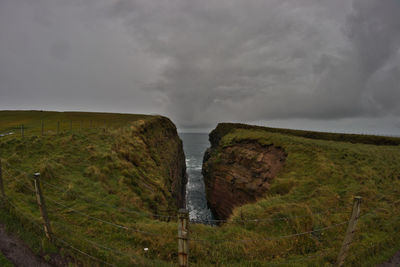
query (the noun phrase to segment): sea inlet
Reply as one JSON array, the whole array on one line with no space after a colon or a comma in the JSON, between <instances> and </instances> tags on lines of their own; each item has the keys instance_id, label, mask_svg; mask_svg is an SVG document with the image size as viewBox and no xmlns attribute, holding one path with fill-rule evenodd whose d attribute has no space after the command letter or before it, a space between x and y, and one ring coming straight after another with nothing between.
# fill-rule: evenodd
<instances>
[{"instance_id":1,"label":"sea inlet","mask_svg":"<svg viewBox=\"0 0 400 267\"><path fill-rule=\"evenodd\" d=\"M196 223L213 224L209 221L214 219L211 211L208 207L207 204L204 180L203 176L201 172L204 153L209 145L208 138L208 134L202 133L178 133L182 140L186 158L186 162L188 178L188 182L186 186L186 205L189 212L189 217L192 222Z\"/></svg>"}]
</instances>

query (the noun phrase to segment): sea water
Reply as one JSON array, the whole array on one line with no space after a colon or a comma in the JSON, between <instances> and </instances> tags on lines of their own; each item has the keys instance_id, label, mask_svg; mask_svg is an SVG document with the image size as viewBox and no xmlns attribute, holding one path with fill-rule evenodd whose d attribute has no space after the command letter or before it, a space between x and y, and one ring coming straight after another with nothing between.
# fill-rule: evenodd
<instances>
[{"instance_id":1,"label":"sea water","mask_svg":"<svg viewBox=\"0 0 400 267\"><path fill-rule=\"evenodd\" d=\"M178 133L183 142L183 145L186 158L186 163L188 178L188 182L186 186L186 205L189 212L189 217L191 221L196 222L209 224L207 220L213 220L213 216L211 211L208 207L207 204L204 180L203 176L201 172L204 153L209 146L208 138L208 134L202 133Z\"/></svg>"}]
</instances>

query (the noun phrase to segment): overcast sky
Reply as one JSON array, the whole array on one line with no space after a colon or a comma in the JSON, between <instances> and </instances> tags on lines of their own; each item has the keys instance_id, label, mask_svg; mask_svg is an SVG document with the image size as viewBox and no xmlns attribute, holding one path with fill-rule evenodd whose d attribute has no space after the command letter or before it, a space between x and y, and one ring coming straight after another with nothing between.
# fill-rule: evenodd
<instances>
[{"instance_id":1,"label":"overcast sky","mask_svg":"<svg viewBox=\"0 0 400 267\"><path fill-rule=\"evenodd\" d=\"M0 109L76 110L160 114L168 116L181 128L211 128L220 121L234 121L263 124L281 127L337 131L400 134L400 0L147 0L0 0Z\"/></svg>"}]
</instances>

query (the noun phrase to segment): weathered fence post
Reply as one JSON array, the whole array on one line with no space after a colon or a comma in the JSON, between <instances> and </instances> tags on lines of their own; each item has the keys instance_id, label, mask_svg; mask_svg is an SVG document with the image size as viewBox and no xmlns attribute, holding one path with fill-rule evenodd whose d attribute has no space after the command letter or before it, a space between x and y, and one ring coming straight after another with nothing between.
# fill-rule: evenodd
<instances>
[{"instance_id":1,"label":"weathered fence post","mask_svg":"<svg viewBox=\"0 0 400 267\"><path fill-rule=\"evenodd\" d=\"M37 202L40 210L41 216L43 220L45 233L47 238L51 241L52 232L48 216L44 198L43 197L41 188L40 183L40 173L35 173L34 176L34 181L36 196Z\"/></svg>"},{"instance_id":2,"label":"weathered fence post","mask_svg":"<svg viewBox=\"0 0 400 267\"><path fill-rule=\"evenodd\" d=\"M44 133L44 123L42 120L41 125L41 134L43 137Z\"/></svg>"},{"instance_id":3,"label":"weathered fence post","mask_svg":"<svg viewBox=\"0 0 400 267\"><path fill-rule=\"evenodd\" d=\"M178 256L179 266L182 267L187 267L188 265L189 249L189 214L187 210L185 209L180 209L178 212Z\"/></svg>"},{"instance_id":4,"label":"weathered fence post","mask_svg":"<svg viewBox=\"0 0 400 267\"><path fill-rule=\"evenodd\" d=\"M59 135L60 131L60 121L58 121L57 124L57 135Z\"/></svg>"},{"instance_id":5,"label":"weathered fence post","mask_svg":"<svg viewBox=\"0 0 400 267\"><path fill-rule=\"evenodd\" d=\"M5 199L5 194L3 181L2 172L2 161L0 157L0 189L2 198Z\"/></svg>"},{"instance_id":6,"label":"weathered fence post","mask_svg":"<svg viewBox=\"0 0 400 267\"><path fill-rule=\"evenodd\" d=\"M349 249L349 247L352 241L354 234L357 222L359 218L360 212L360 206L362 198L363 197L357 196L355 196L353 204L353 208L351 216L346 233L340 252L337 259L337 266L340 266L339 267L343 265Z\"/></svg>"}]
</instances>

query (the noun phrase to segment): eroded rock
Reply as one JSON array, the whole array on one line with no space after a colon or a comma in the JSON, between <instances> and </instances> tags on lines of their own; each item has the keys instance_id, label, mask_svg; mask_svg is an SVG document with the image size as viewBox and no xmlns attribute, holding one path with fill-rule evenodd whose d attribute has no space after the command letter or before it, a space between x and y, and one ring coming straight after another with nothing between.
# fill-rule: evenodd
<instances>
[{"instance_id":1,"label":"eroded rock","mask_svg":"<svg viewBox=\"0 0 400 267\"><path fill-rule=\"evenodd\" d=\"M234 208L251 202L255 202L258 198L264 196L268 190L272 179L276 176L283 166L287 155L282 148L271 145L266 146L260 144L255 141L238 143L222 148L214 147L205 154L203 166L203 173L205 180L208 204L215 216L219 219L227 219L231 214Z\"/></svg>"}]
</instances>

